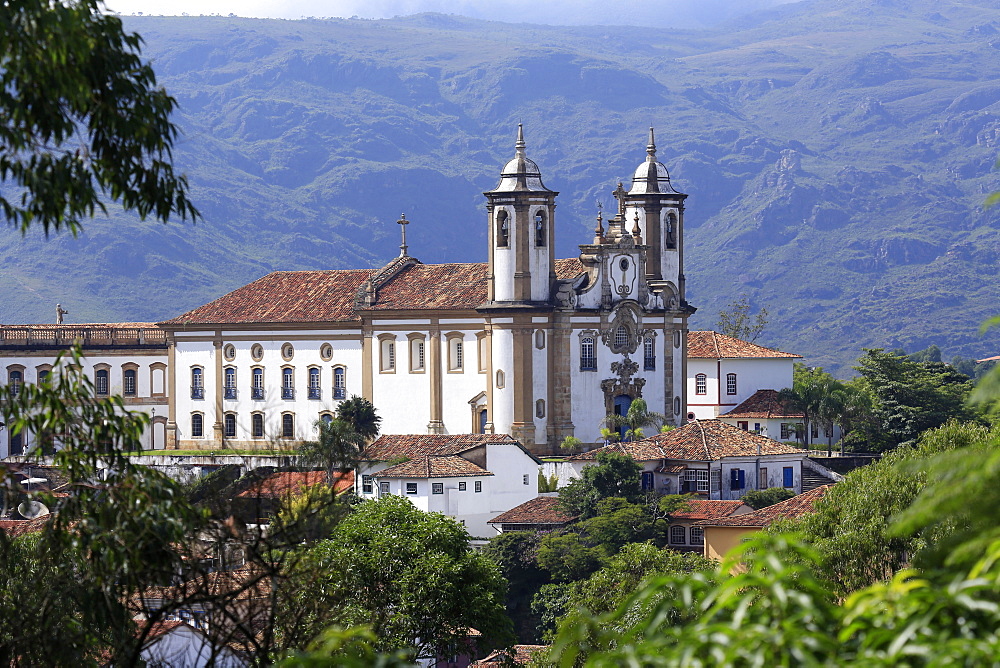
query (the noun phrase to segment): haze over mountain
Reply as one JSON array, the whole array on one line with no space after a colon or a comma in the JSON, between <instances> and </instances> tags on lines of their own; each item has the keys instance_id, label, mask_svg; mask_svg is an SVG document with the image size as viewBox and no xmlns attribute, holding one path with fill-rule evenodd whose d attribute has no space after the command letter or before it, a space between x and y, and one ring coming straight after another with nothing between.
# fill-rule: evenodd
<instances>
[{"instance_id":1,"label":"haze over mountain","mask_svg":"<svg viewBox=\"0 0 1000 668\"><path fill-rule=\"evenodd\" d=\"M810 363L845 369L865 345L916 350L935 342L949 355L980 357L1000 353L1000 336L978 334L979 324L997 312L1000 212L980 205L1000 184L992 171L1000 138L1000 9L986 0L812 0L755 12L708 31L608 27L559 27L500 23L433 14L386 20L281 21L214 17L128 18L125 26L142 34L160 81L182 105L176 119L185 133L175 151L206 221L197 225L139 223L123 215L87 223L79 239L0 232L6 300L0 308L2 322L51 322L56 301L70 310L69 322L167 319L273 270L378 266L399 252L398 217L407 213L410 252L425 262L486 260L486 230L482 191L495 186L500 166L512 155L516 123L525 124L529 155L539 163L547 186L558 191L557 254L569 258L592 236L596 208L644 157L647 127L656 125L659 154L679 189L690 194L686 218L686 268L694 328L713 328L719 310L743 291L771 310L771 324L759 342L804 354Z\"/></svg>"}]
</instances>

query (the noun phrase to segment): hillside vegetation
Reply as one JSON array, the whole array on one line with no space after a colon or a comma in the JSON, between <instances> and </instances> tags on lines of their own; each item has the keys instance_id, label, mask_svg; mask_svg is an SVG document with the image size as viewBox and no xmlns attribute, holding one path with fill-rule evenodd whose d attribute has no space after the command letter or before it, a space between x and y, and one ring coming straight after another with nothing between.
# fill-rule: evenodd
<instances>
[{"instance_id":1,"label":"hillside vegetation","mask_svg":"<svg viewBox=\"0 0 1000 668\"><path fill-rule=\"evenodd\" d=\"M499 168L512 153L516 122L525 124L529 155L540 164L547 187L560 191L557 254L567 258L592 236L597 199L609 204L611 191L644 157L646 127L656 125L660 154L679 189L689 193L686 235L689 300L699 308L692 327L711 328L719 310L741 292L770 310L772 323L758 342L804 354L809 362L844 372L864 345L918 350L936 342L949 357L997 354L998 335L979 336L979 323L997 312L1000 210L981 208L986 195L1000 186L993 172L1000 134L1000 8L989 0L814 0L754 13L712 31L507 24L431 14L388 20L261 20L217 17L127 18L126 26L141 33L161 83L181 102L178 166L191 178L192 196L206 218L199 225L139 223L122 215L89 223L80 238L24 239L11 230L0 231L0 278L6 286L2 322L50 322L56 301L69 309L71 322L170 318L272 270L379 266L398 252L398 214L407 213L410 251L425 262L486 260L483 192L496 184Z\"/></svg>"}]
</instances>

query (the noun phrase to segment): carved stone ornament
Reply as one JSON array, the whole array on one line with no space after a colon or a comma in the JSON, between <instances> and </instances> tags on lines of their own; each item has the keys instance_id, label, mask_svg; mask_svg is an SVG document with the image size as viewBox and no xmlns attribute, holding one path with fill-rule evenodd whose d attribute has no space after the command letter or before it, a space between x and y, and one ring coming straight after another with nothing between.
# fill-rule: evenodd
<instances>
[{"instance_id":1,"label":"carved stone ornament","mask_svg":"<svg viewBox=\"0 0 1000 668\"><path fill-rule=\"evenodd\" d=\"M640 344L639 328L636 316L628 306L623 304L619 306L613 319L608 328L602 331L602 341L613 353L627 355L635 352ZM618 333L623 329L625 334L623 339Z\"/></svg>"},{"instance_id":2,"label":"carved stone ornament","mask_svg":"<svg viewBox=\"0 0 1000 668\"><path fill-rule=\"evenodd\" d=\"M620 362L612 362L611 367L612 372L616 374L617 378L604 379L601 383L601 388L605 395L606 413L611 414L614 409L614 397L625 395L634 399L642 397L642 390L645 384L646 380L642 378L631 378L639 369L639 365L627 356Z\"/></svg>"}]
</instances>

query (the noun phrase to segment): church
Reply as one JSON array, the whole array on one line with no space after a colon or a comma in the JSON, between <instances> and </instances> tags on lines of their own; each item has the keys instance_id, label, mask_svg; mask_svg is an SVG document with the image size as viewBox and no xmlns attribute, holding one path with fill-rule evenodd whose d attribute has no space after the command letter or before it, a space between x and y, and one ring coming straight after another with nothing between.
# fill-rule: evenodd
<instances>
[{"instance_id":1,"label":"church","mask_svg":"<svg viewBox=\"0 0 1000 668\"><path fill-rule=\"evenodd\" d=\"M629 187L616 184L617 210L606 219L598 214L592 239L585 239L577 258L555 258L556 193L544 184L539 166L528 157L522 127L518 127L513 157L502 168L497 187L484 193L488 234L485 262L428 265L410 255L405 238L406 216L400 219L403 242L398 256L381 268L274 272L202 306L164 322L50 327L51 345L31 345L33 325L1 333L0 339L26 337L23 348L4 346L6 358L28 349L47 369L56 348L82 336L99 392L124 395L127 406L153 412L150 448L190 449L255 448L294 443L314 437L317 420L332 419L339 401L357 394L374 402L386 434L508 434L535 455L557 453L564 438L575 435L585 445L597 445L604 416L625 412L636 397L677 426L687 421L687 321L695 309L686 302L683 255L684 194L674 189L666 168L657 158L653 130ZM31 362L8 365L9 382L30 382ZM91 339L107 344L87 348ZM4 454L17 454L13 442Z\"/></svg>"}]
</instances>

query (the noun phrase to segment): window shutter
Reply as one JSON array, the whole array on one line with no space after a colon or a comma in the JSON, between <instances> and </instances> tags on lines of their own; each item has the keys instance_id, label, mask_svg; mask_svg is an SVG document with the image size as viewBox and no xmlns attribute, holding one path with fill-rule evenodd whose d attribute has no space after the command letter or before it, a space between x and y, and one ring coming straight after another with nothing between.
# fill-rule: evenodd
<instances>
[{"instance_id":1,"label":"window shutter","mask_svg":"<svg viewBox=\"0 0 1000 668\"><path fill-rule=\"evenodd\" d=\"M738 489L745 489L745 477L743 469L738 469Z\"/></svg>"}]
</instances>

